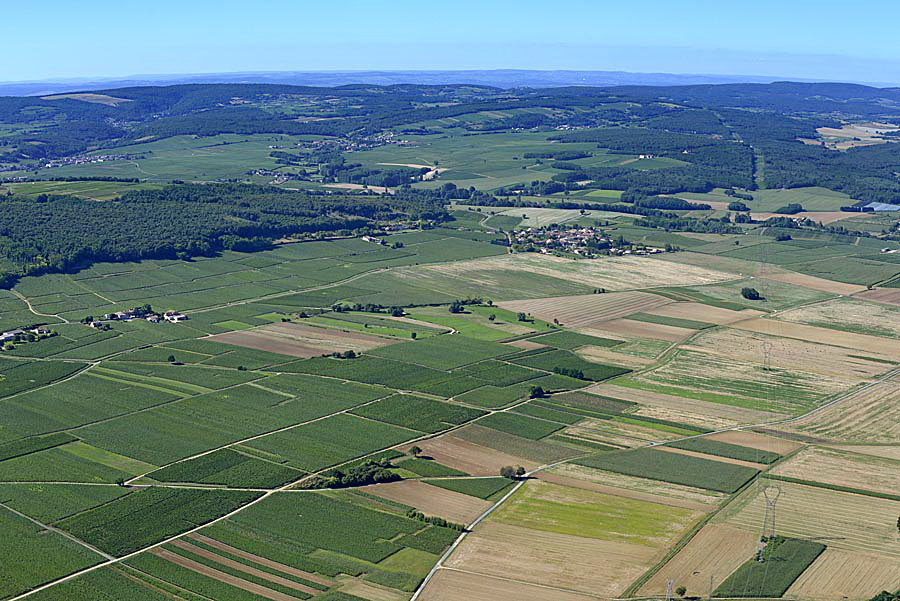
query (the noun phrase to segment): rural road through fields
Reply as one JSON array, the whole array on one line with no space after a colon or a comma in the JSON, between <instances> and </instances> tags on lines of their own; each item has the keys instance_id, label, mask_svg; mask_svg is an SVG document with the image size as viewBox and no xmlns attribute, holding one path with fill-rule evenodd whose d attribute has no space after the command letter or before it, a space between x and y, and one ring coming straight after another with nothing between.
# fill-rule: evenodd
<instances>
[{"instance_id":1,"label":"rural road through fields","mask_svg":"<svg viewBox=\"0 0 900 601\"><path fill-rule=\"evenodd\" d=\"M900 366L884 374L874 381L842 394L828 402L801 415L785 419L762 423L730 427L711 432L685 437L672 441L662 441L651 443L647 447L654 447L680 441L701 438L716 434L730 431L751 430L755 428L778 425L795 421L808 417L839 403L852 395L876 385L884 380L900 373ZM489 515L511 496L527 480L521 480L510 492L489 508L471 524L467 530L462 533L445 553L441 557L416 590L410 601L418 601L422 592L438 570L443 569L443 564L465 538L469 530L475 526ZM526 478L538 472L548 470L571 460L567 459L536 468L526 474Z\"/></svg>"}]
</instances>

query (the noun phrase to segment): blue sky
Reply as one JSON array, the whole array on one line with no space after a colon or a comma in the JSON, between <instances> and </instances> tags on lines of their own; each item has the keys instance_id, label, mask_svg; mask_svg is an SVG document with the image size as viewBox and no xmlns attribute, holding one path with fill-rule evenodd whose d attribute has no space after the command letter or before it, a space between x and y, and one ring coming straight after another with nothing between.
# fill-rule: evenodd
<instances>
[{"instance_id":1,"label":"blue sky","mask_svg":"<svg viewBox=\"0 0 900 601\"><path fill-rule=\"evenodd\" d=\"M351 0L156 0L139 3L103 0L43 0L0 4L4 25L0 81L153 74L296 70L459 69L525 68L762 75L862 81L900 82L900 45L892 38L891 29L900 19L900 4L894 0L754 0L644 0L640 2L596 0L539 1L535 0L373 1Z\"/></svg>"}]
</instances>

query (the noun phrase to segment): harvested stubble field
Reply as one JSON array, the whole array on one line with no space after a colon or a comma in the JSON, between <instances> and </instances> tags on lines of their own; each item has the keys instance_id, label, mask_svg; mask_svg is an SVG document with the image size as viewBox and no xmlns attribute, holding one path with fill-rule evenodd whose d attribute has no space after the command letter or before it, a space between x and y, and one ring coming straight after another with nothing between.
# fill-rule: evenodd
<instances>
[{"instance_id":1,"label":"harvested stubble field","mask_svg":"<svg viewBox=\"0 0 900 601\"><path fill-rule=\"evenodd\" d=\"M579 470L587 468L565 464L551 469L539 472L535 475L541 481L565 487L595 492L620 497L686 509L706 512L711 509L711 505L702 502L666 496L613 486L589 479L594 474L582 474ZM597 480L602 480L602 472L597 471Z\"/></svg>"},{"instance_id":2,"label":"harvested stubble field","mask_svg":"<svg viewBox=\"0 0 900 601\"><path fill-rule=\"evenodd\" d=\"M900 443L900 384L889 382L881 382L853 393L839 402L809 416L778 427L789 432L795 432L835 442L882 443Z\"/></svg>"},{"instance_id":3,"label":"harvested stubble field","mask_svg":"<svg viewBox=\"0 0 900 601\"><path fill-rule=\"evenodd\" d=\"M453 569L440 569L428 584L421 595L422 601L457 601L464 599L471 601L593 601L597 598L592 595L578 593L526 583L510 579L506 576L491 576Z\"/></svg>"},{"instance_id":4,"label":"harvested stubble field","mask_svg":"<svg viewBox=\"0 0 900 601\"><path fill-rule=\"evenodd\" d=\"M859 378L840 377L767 366L762 363L743 360L725 352L721 354L684 349L678 351L670 361L650 371L615 381L620 385L756 410L777 413L800 414L814 407L827 397L850 389L861 382Z\"/></svg>"},{"instance_id":5,"label":"harvested stubble field","mask_svg":"<svg viewBox=\"0 0 900 601\"><path fill-rule=\"evenodd\" d=\"M665 549L697 516L693 511L532 481L524 487L498 512L479 525L448 560L447 567L500 577L514 574L525 582L604 597L615 596L655 561ZM527 527L519 525L526 519Z\"/></svg>"},{"instance_id":6,"label":"harvested stubble field","mask_svg":"<svg viewBox=\"0 0 900 601\"><path fill-rule=\"evenodd\" d=\"M389 500L413 507L427 515L438 516L457 523L468 524L490 507L491 503L468 495L437 487L421 482L413 480L379 484L365 487L361 490Z\"/></svg>"},{"instance_id":7,"label":"harvested stubble field","mask_svg":"<svg viewBox=\"0 0 900 601\"><path fill-rule=\"evenodd\" d=\"M694 266L678 266L649 257L610 257L594 261L574 260L532 253L514 254L425 266L401 268L396 273L404 272L424 286L433 287L433 283L443 280L445 286L454 282L462 282L459 289L476 285L482 290L497 290L496 297L501 298L516 298L503 292L496 276L505 274L536 275L574 283L584 287L600 287L612 290L628 290L668 285L697 285L723 281L734 278L731 274Z\"/></svg>"},{"instance_id":8,"label":"harvested stubble field","mask_svg":"<svg viewBox=\"0 0 900 601\"><path fill-rule=\"evenodd\" d=\"M887 305L861 301L851 298L841 298L821 303L805 306L779 313L776 319L819 327L842 330L855 333L893 338L900 337L900 310Z\"/></svg>"},{"instance_id":9,"label":"harvested stubble field","mask_svg":"<svg viewBox=\"0 0 900 601\"><path fill-rule=\"evenodd\" d=\"M868 379L888 371L893 365L886 362L878 356L866 358L862 351L851 347L836 346L809 341L730 328L705 332L682 348L723 355L742 362L764 364L769 367L818 374L835 380L834 384L822 388L826 394L849 388L863 379Z\"/></svg>"},{"instance_id":10,"label":"harvested stubble field","mask_svg":"<svg viewBox=\"0 0 900 601\"><path fill-rule=\"evenodd\" d=\"M583 331L596 335L610 334L625 337L634 337L677 342L684 340L695 334L695 330L669 325L626 319L618 319L605 322L595 323Z\"/></svg>"},{"instance_id":11,"label":"harvested stubble field","mask_svg":"<svg viewBox=\"0 0 900 601\"><path fill-rule=\"evenodd\" d=\"M707 439L758 449L783 455L789 454L804 445L794 441L777 438L752 432L733 430L735 431L720 432L709 435Z\"/></svg>"},{"instance_id":12,"label":"harvested stubble field","mask_svg":"<svg viewBox=\"0 0 900 601\"><path fill-rule=\"evenodd\" d=\"M880 289L868 290L854 294L854 296L865 300L897 306L900 306L900 289L894 288L878 288Z\"/></svg>"},{"instance_id":13,"label":"harvested stubble field","mask_svg":"<svg viewBox=\"0 0 900 601\"><path fill-rule=\"evenodd\" d=\"M735 323L732 327L743 330L757 333L796 339L820 344L838 346L888 361L896 361L896 341L879 337L847 332L795 323L787 323L770 319L759 318Z\"/></svg>"},{"instance_id":14,"label":"harvested stubble field","mask_svg":"<svg viewBox=\"0 0 900 601\"><path fill-rule=\"evenodd\" d=\"M499 302L501 307L518 312L525 312L543 320L552 322L555 318L566 327L581 327L626 316L632 313L649 310L671 303L669 299L656 295L636 291L626 292L557 297Z\"/></svg>"},{"instance_id":15,"label":"harvested stubble field","mask_svg":"<svg viewBox=\"0 0 900 601\"><path fill-rule=\"evenodd\" d=\"M688 423L696 423L702 426L707 418L727 420L735 424L754 424L787 417L787 415L763 410L728 405L669 394L617 385L609 383L601 383L592 386L585 390L593 393L614 398L638 402L642 405L658 408L665 410L683 411L700 417L692 421L684 420Z\"/></svg>"},{"instance_id":16,"label":"harvested stubble field","mask_svg":"<svg viewBox=\"0 0 900 601\"><path fill-rule=\"evenodd\" d=\"M897 537L896 521L900 511L900 501L896 501L787 482L776 482L782 490L777 507L778 514L777 531L783 536L812 539L826 544L830 547L851 552L870 553L900 559L900 541ZM758 533L764 517L765 505L761 487L755 486L746 491L735 501L713 519L713 523L721 523Z\"/></svg>"},{"instance_id":17,"label":"harvested stubble field","mask_svg":"<svg viewBox=\"0 0 900 601\"><path fill-rule=\"evenodd\" d=\"M649 314L680 319L693 320L721 325L725 325L762 315L763 312L751 309L746 309L738 311L694 302L674 302L655 307L644 311Z\"/></svg>"},{"instance_id":18,"label":"harvested stubble field","mask_svg":"<svg viewBox=\"0 0 900 601\"><path fill-rule=\"evenodd\" d=\"M900 488L900 461L893 459L861 454L848 451L821 447L808 447L781 463L771 472L776 475L809 480L834 485L873 491L895 495Z\"/></svg>"},{"instance_id":19,"label":"harvested stubble field","mask_svg":"<svg viewBox=\"0 0 900 601\"><path fill-rule=\"evenodd\" d=\"M318 356L329 353L350 350L360 352L391 344L392 340L361 334L291 323L276 323L248 330L240 330L212 336L211 340L243 347L297 357L306 358Z\"/></svg>"},{"instance_id":20,"label":"harvested stubble field","mask_svg":"<svg viewBox=\"0 0 900 601\"><path fill-rule=\"evenodd\" d=\"M805 600L832 600L844 599L861 600L870 598L883 590L893 591L900 588L900 572L897 568L897 559L871 554L853 553L828 547L809 568L807 568L787 591L784 597Z\"/></svg>"},{"instance_id":21,"label":"harvested stubble field","mask_svg":"<svg viewBox=\"0 0 900 601\"><path fill-rule=\"evenodd\" d=\"M732 527L724 524L709 524L704 527L671 559L639 589L638 595L645 596L665 595L667 580L672 579L680 586L684 586L690 595L708 594L711 576L714 590L731 573L751 557L755 550L758 536L755 532Z\"/></svg>"},{"instance_id":22,"label":"harvested stubble field","mask_svg":"<svg viewBox=\"0 0 900 601\"><path fill-rule=\"evenodd\" d=\"M619 352L607 348L595 347L586 347L575 351L579 356L589 361L601 363L627 368L634 370L651 364L655 361L651 358L641 357Z\"/></svg>"},{"instance_id":23,"label":"harvested stubble field","mask_svg":"<svg viewBox=\"0 0 900 601\"><path fill-rule=\"evenodd\" d=\"M423 450L423 455L429 456L443 465L477 476L495 476L501 467L511 465L521 465L529 470L538 467L539 463L483 446L463 439L453 434L447 434L417 443Z\"/></svg>"}]
</instances>

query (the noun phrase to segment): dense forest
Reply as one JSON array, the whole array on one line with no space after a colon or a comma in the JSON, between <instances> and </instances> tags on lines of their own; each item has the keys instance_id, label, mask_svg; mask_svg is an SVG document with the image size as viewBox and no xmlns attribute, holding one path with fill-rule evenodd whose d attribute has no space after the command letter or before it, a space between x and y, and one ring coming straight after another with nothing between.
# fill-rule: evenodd
<instances>
[{"instance_id":1,"label":"dense forest","mask_svg":"<svg viewBox=\"0 0 900 601\"><path fill-rule=\"evenodd\" d=\"M228 249L247 251L268 248L276 238L322 233L349 234L377 229L379 222L410 221L440 222L448 217L440 194L407 192L393 197L296 192L273 187L236 184L185 185L170 186L160 190L126 192L118 201L101 203L68 196L41 196L31 200L14 198L0 203L0 254L16 267L0 276L0 282L8 285L21 275L74 269L96 261L125 261L152 258L187 258Z\"/></svg>"}]
</instances>

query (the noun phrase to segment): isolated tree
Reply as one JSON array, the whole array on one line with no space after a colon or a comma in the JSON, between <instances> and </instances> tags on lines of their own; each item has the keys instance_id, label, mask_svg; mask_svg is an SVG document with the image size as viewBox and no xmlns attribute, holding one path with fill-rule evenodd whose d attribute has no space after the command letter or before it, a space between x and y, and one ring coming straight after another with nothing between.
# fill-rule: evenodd
<instances>
[{"instance_id":1,"label":"isolated tree","mask_svg":"<svg viewBox=\"0 0 900 601\"><path fill-rule=\"evenodd\" d=\"M417 445L413 445L409 450L409 453L415 457L416 457L422 453L423 449Z\"/></svg>"},{"instance_id":2,"label":"isolated tree","mask_svg":"<svg viewBox=\"0 0 900 601\"><path fill-rule=\"evenodd\" d=\"M116 481L116 484L121 487L125 487L125 480L123 477L119 477Z\"/></svg>"},{"instance_id":3,"label":"isolated tree","mask_svg":"<svg viewBox=\"0 0 900 601\"><path fill-rule=\"evenodd\" d=\"M527 321L527 315L523 312L519 312L517 315L517 320L521 322L523 322Z\"/></svg>"},{"instance_id":4,"label":"isolated tree","mask_svg":"<svg viewBox=\"0 0 900 601\"><path fill-rule=\"evenodd\" d=\"M515 475L517 478L521 478L525 476L526 472L525 468L522 466L517 466L515 470Z\"/></svg>"},{"instance_id":5,"label":"isolated tree","mask_svg":"<svg viewBox=\"0 0 900 601\"><path fill-rule=\"evenodd\" d=\"M511 479L515 479L515 468L511 466L504 466L500 468L499 473L501 477Z\"/></svg>"},{"instance_id":6,"label":"isolated tree","mask_svg":"<svg viewBox=\"0 0 900 601\"><path fill-rule=\"evenodd\" d=\"M745 287L741 289L741 296L748 300L759 300L763 298L755 288Z\"/></svg>"},{"instance_id":7,"label":"isolated tree","mask_svg":"<svg viewBox=\"0 0 900 601\"><path fill-rule=\"evenodd\" d=\"M547 395L544 390L541 386L531 386L529 394L530 398L543 398Z\"/></svg>"},{"instance_id":8,"label":"isolated tree","mask_svg":"<svg viewBox=\"0 0 900 601\"><path fill-rule=\"evenodd\" d=\"M411 336L410 334L411 339L416 340L417 338L417 332L411 332Z\"/></svg>"},{"instance_id":9,"label":"isolated tree","mask_svg":"<svg viewBox=\"0 0 900 601\"><path fill-rule=\"evenodd\" d=\"M355 351L351 350L347 350L342 354L342 358L347 359L352 359L356 358L356 354Z\"/></svg>"},{"instance_id":10,"label":"isolated tree","mask_svg":"<svg viewBox=\"0 0 900 601\"><path fill-rule=\"evenodd\" d=\"M687 591L686 587L682 586L680 586L675 589L676 594L680 596L680 597L684 597Z\"/></svg>"},{"instance_id":11,"label":"isolated tree","mask_svg":"<svg viewBox=\"0 0 900 601\"><path fill-rule=\"evenodd\" d=\"M391 308L390 315L393 317L400 317L404 316L404 312L402 308L396 306Z\"/></svg>"},{"instance_id":12,"label":"isolated tree","mask_svg":"<svg viewBox=\"0 0 900 601\"><path fill-rule=\"evenodd\" d=\"M494 314L490 314L488 318L491 322L495 321L496 317L496 315Z\"/></svg>"},{"instance_id":13,"label":"isolated tree","mask_svg":"<svg viewBox=\"0 0 900 601\"><path fill-rule=\"evenodd\" d=\"M459 301L455 301L449 305L449 312L454 314L458 314L464 312L464 305Z\"/></svg>"}]
</instances>

